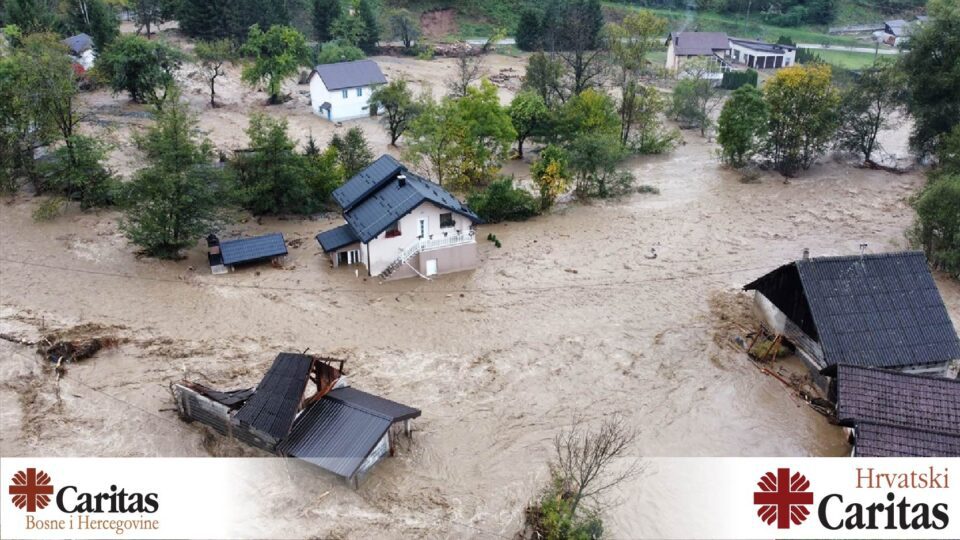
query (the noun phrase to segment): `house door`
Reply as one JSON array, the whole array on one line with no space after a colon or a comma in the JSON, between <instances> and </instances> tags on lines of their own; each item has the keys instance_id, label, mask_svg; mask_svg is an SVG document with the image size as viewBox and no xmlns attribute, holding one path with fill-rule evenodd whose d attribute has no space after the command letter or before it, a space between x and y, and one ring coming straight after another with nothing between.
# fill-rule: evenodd
<instances>
[{"instance_id":1,"label":"house door","mask_svg":"<svg viewBox=\"0 0 960 540\"><path fill-rule=\"evenodd\" d=\"M332 121L332 107L326 109L327 113L328 120Z\"/></svg>"},{"instance_id":2,"label":"house door","mask_svg":"<svg viewBox=\"0 0 960 540\"><path fill-rule=\"evenodd\" d=\"M438 263L437 259L428 259L426 262L426 276L430 277L436 275L438 272Z\"/></svg>"},{"instance_id":3,"label":"house door","mask_svg":"<svg viewBox=\"0 0 960 540\"><path fill-rule=\"evenodd\" d=\"M428 218L424 217L418 218L418 236L422 239L427 239L429 232L428 222Z\"/></svg>"}]
</instances>

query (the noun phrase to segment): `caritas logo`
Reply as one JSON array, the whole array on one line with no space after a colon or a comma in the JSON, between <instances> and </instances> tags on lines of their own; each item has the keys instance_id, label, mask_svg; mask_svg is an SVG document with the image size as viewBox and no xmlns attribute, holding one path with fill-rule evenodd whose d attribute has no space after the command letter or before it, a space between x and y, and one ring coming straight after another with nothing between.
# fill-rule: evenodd
<instances>
[{"instance_id":1,"label":"caritas logo","mask_svg":"<svg viewBox=\"0 0 960 540\"><path fill-rule=\"evenodd\" d=\"M792 525L799 525L808 518L810 512L807 507L813 504L814 500L813 493L809 491L810 483L805 476L798 472L791 474L789 468L778 468L776 474L769 472L763 475L757 484L760 490L754 493L754 504L760 506L757 513L761 520L771 526L775 521L778 529L787 529Z\"/></svg>"},{"instance_id":2,"label":"caritas logo","mask_svg":"<svg viewBox=\"0 0 960 540\"><path fill-rule=\"evenodd\" d=\"M44 472L33 468L28 468L24 471L18 471L12 479L8 492L12 496L13 504L18 508L31 513L44 508L50 503L50 497L54 492L50 476Z\"/></svg>"}]
</instances>

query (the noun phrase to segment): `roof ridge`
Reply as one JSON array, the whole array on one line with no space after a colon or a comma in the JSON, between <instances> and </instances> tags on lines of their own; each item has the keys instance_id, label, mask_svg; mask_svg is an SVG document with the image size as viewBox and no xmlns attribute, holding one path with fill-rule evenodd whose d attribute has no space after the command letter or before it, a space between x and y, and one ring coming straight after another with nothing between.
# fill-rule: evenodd
<instances>
[{"instance_id":1,"label":"roof ridge","mask_svg":"<svg viewBox=\"0 0 960 540\"><path fill-rule=\"evenodd\" d=\"M897 376L912 377L912 378L937 381L944 381L952 384L956 384L960 385L960 379L945 377L933 377L918 373L912 373L880 367L866 366L859 366L854 364L844 363L837 363L837 369L846 368L876 372Z\"/></svg>"}]
</instances>

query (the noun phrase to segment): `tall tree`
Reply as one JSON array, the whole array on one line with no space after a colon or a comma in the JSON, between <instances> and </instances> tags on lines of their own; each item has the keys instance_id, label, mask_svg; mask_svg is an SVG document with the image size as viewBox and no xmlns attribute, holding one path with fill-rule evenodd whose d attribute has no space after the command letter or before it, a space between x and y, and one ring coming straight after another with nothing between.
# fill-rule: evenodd
<instances>
[{"instance_id":1,"label":"tall tree","mask_svg":"<svg viewBox=\"0 0 960 540\"><path fill-rule=\"evenodd\" d=\"M126 91L135 102L142 103L149 103L161 109L175 83L174 75L179 69L184 58L183 53L167 44L133 35L124 35L116 39L99 58L95 69L104 76L115 93Z\"/></svg>"},{"instance_id":2,"label":"tall tree","mask_svg":"<svg viewBox=\"0 0 960 540\"><path fill-rule=\"evenodd\" d=\"M4 19L5 24L18 26L24 34L55 31L57 26L57 0L7 0L5 4Z\"/></svg>"},{"instance_id":3,"label":"tall tree","mask_svg":"<svg viewBox=\"0 0 960 540\"><path fill-rule=\"evenodd\" d=\"M251 117L247 133L250 139L250 148L239 152L230 165L235 172L239 198L244 207L256 215L269 214L303 214L315 211L320 205L314 197L307 182L309 174L307 157L297 152L295 143L289 138L287 121L275 119L262 114L256 114Z\"/></svg>"},{"instance_id":4,"label":"tall tree","mask_svg":"<svg viewBox=\"0 0 960 540\"><path fill-rule=\"evenodd\" d=\"M372 54L376 52L380 39L381 29L378 17L375 13L370 0L356 0L355 9L357 16L363 23L364 31L357 45L368 54Z\"/></svg>"},{"instance_id":5,"label":"tall tree","mask_svg":"<svg viewBox=\"0 0 960 540\"><path fill-rule=\"evenodd\" d=\"M717 142L721 145L721 158L726 162L736 167L743 167L756 150L760 139L766 127L768 114L767 106L760 91L752 85L747 84L737 89L725 103L719 117Z\"/></svg>"},{"instance_id":6,"label":"tall tree","mask_svg":"<svg viewBox=\"0 0 960 540\"><path fill-rule=\"evenodd\" d=\"M195 133L196 121L190 114L187 104L179 100L179 92L175 91L167 107L157 112L155 124L136 140L146 156L149 165L138 172L128 186L126 195L127 207L121 226L128 238L151 256L173 259L178 258L183 249L192 245L217 223L225 182L221 171L212 164L212 144L207 140L198 139Z\"/></svg>"},{"instance_id":7,"label":"tall tree","mask_svg":"<svg viewBox=\"0 0 960 540\"><path fill-rule=\"evenodd\" d=\"M540 17L536 11L530 8L525 8L521 13L515 34L516 44L519 49L525 51L535 51L541 49L543 45L542 38L542 30Z\"/></svg>"},{"instance_id":8,"label":"tall tree","mask_svg":"<svg viewBox=\"0 0 960 540\"><path fill-rule=\"evenodd\" d=\"M368 166L373 162L373 154L365 137L363 130L358 127L351 127L342 139L339 135L334 135L330 146L337 150L338 160L342 168L345 178L351 178Z\"/></svg>"},{"instance_id":9,"label":"tall tree","mask_svg":"<svg viewBox=\"0 0 960 540\"><path fill-rule=\"evenodd\" d=\"M234 39L241 39L245 37L246 29L243 25L241 12L242 4L236 0L181 0L181 6L178 13L179 29L190 37L210 41L227 38Z\"/></svg>"},{"instance_id":10,"label":"tall tree","mask_svg":"<svg viewBox=\"0 0 960 540\"><path fill-rule=\"evenodd\" d=\"M544 129L550 118L550 113L541 96L535 92L529 91L522 91L514 97L507 110L516 133L517 150L518 158L523 159L523 143L531 136Z\"/></svg>"},{"instance_id":11,"label":"tall tree","mask_svg":"<svg viewBox=\"0 0 960 540\"><path fill-rule=\"evenodd\" d=\"M542 52L537 52L530 56L522 84L523 89L535 91L548 105L552 105L555 101L562 99L563 95L561 81L565 72L565 67L562 62Z\"/></svg>"},{"instance_id":12,"label":"tall tree","mask_svg":"<svg viewBox=\"0 0 960 540\"><path fill-rule=\"evenodd\" d=\"M765 150L777 170L787 176L795 175L800 169L808 169L826 149L833 138L837 125L837 110L839 95L831 80L831 68L826 65L814 65L802 66L796 65L780 70L765 83L763 90L769 113Z\"/></svg>"},{"instance_id":13,"label":"tall tree","mask_svg":"<svg viewBox=\"0 0 960 540\"><path fill-rule=\"evenodd\" d=\"M276 25L270 27L265 33L255 24L250 30L248 39L243 48L244 53L253 57L253 61L243 69L242 79L249 84L259 84L266 82L271 104L281 103L282 81L296 74L300 67L308 64L309 53L304 36L294 28Z\"/></svg>"},{"instance_id":14,"label":"tall tree","mask_svg":"<svg viewBox=\"0 0 960 540\"><path fill-rule=\"evenodd\" d=\"M377 88L370 96L370 106L384 110L382 117L387 125L387 129L390 136L390 145L395 146L398 139L407 129L420 108L406 80L398 79Z\"/></svg>"},{"instance_id":15,"label":"tall tree","mask_svg":"<svg viewBox=\"0 0 960 540\"><path fill-rule=\"evenodd\" d=\"M468 90L472 84L480 79L482 75L483 65L483 60L481 55L462 53L457 56L454 74L447 82L447 86L451 96L456 97L461 97L466 96Z\"/></svg>"},{"instance_id":16,"label":"tall tree","mask_svg":"<svg viewBox=\"0 0 960 540\"><path fill-rule=\"evenodd\" d=\"M923 155L935 153L940 139L960 123L960 41L960 11L955 0L931 0L927 6L931 19L911 35L908 48L900 59L900 68L907 78L907 107L914 120L910 142L912 147Z\"/></svg>"},{"instance_id":17,"label":"tall tree","mask_svg":"<svg viewBox=\"0 0 960 540\"><path fill-rule=\"evenodd\" d=\"M152 29L175 17L178 6L176 0L132 0L132 7L138 27L138 33L141 29L145 30L148 39L152 34Z\"/></svg>"},{"instance_id":18,"label":"tall tree","mask_svg":"<svg viewBox=\"0 0 960 540\"><path fill-rule=\"evenodd\" d=\"M405 48L410 49L416 40L419 39L421 32L419 22L409 10L403 9L398 9L391 12L389 18L390 27L393 38L399 40Z\"/></svg>"},{"instance_id":19,"label":"tall tree","mask_svg":"<svg viewBox=\"0 0 960 540\"><path fill-rule=\"evenodd\" d=\"M837 137L837 146L842 149L855 152L866 162L872 162L874 151L882 151L882 146L878 140L879 131L889 128L891 114L897 110L903 92L899 72L895 65L876 65L857 74L854 81L842 92L839 110L840 119Z\"/></svg>"},{"instance_id":20,"label":"tall tree","mask_svg":"<svg viewBox=\"0 0 960 540\"><path fill-rule=\"evenodd\" d=\"M542 151L539 158L531 168L531 175L534 183L537 187L540 194L540 210L545 211L552 207L558 196L565 192L570 182L569 163L569 157L563 149L554 145L548 145Z\"/></svg>"},{"instance_id":21,"label":"tall tree","mask_svg":"<svg viewBox=\"0 0 960 540\"><path fill-rule=\"evenodd\" d=\"M701 135L705 136L707 130L712 124L711 115L720 102L721 94L712 77L718 67L713 60L703 59L686 61L683 66L683 76L674 89L672 98L672 111L676 119L687 126L699 128Z\"/></svg>"},{"instance_id":22,"label":"tall tree","mask_svg":"<svg viewBox=\"0 0 960 540\"><path fill-rule=\"evenodd\" d=\"M112 7L103 0L76 0L69 3L64 19L64 25L69 33L85 33L91 36L96 51L103 51L119 34L119 20Z\"/></svg>"},{"instance_id":23,"label":"tall tree","mask_svg":"<svg viewBox=\"0 0 960 540\"><path fill-rule=\"evenodd\" d=\"M593 86L599 84L603 71L603 42L601 35L603 20L599 0L569 0L564 7L557 31L557 54L567 66L572 79L569 86L570 94L576 95Z\"/></svg>"},{"instance_id":24,"label":"tall tree","mask_svg":"<svg viewBox=\"0 0 960 540\"><path fill-rule=\"evenodd\" d=\"M210 91L210 101L211 107L217 107L215 86L217 77L225 75L224 66L237 60L236 50L232 41L227 38L211 42L203 41L197 42L194 51L209 85Z\"/></svg>"},{"instance_id":25,"label":"tall tree","mask_svg":"<svg viewBox=\"0 0 960 540\"><path fill-rule=\"evenodd\" d=\"M315 39L321 43L331 41L334 37L331 30L332 23L341 16L342 11L341 0L313 0L312 9L312 21Z\"/></svg>"}]
</instances>

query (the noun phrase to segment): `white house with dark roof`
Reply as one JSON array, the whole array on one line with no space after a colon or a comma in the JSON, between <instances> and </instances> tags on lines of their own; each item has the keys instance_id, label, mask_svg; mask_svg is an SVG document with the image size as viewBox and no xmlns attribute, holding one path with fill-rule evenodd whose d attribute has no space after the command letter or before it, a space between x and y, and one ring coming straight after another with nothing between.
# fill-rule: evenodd
<instances>
[{"instance_id":1,"label":"white house with dark roof","mask_svg":"<svg viewBox=\"0 0 960 540\"><path fill-rule=\"evenodd\" d=\"M723 32L671 32L666 41L667 50L666 69L676 72L682 72L685 63L692 59L703 58L716 62L717 68L714 78L718 79L722 77L722 72L730 70L723 58L729 54L730 44L727 34Z\"/></svg>"},{"instance_id":2,"label":"white house with dark roof","mask_svg":"<svg viewBox=\"0 0 960 540\"><path fill-rule=\"evenodd\" d=\"M737 38L729 37L730 49L728 58L733 62L754 69L778 69L796 64L796 47L787 45L773 44L760 41Z\"/></svg>"},{"instance_id":3,"label":"white house with dark roof","mask_svg":"<svg viewBox=\"0 0 960 540\"><path fill-rule=\"evenodd\" d=\"M81 33L64 39L62 43L66 45L69 50L71 58L74 63L82 67L84 71L88 70L94 65L96 57L93 40L90 36L84 33Z\"/></svg>"},{"instance_id":4,"label":"white house with dark roof","mask_svg":"<svg viewBox=\"0 0 960 540\"><path fill-rule=\"evenodd\" d=\"M390 155L384 155L333 192L333 197L343 210L344 225L318 234L316 238L324 252L331 256L333 266L363 264L368 274L385 280L418 276L425 277L475 268L479 259L474 227L481 219L442 187L411 172Z\"/></svg>"},{"instance_id":5,"label":"white house with dark roof","mask_svg":"<svg viewBox=\"0 0 960 540\"><path fill-rule=\"evenodd\" d=\"M334 122L374 115L376 111L370 109L369 103L370 95L376 87L387 82L377 63L371 60L354 61L317 65L311 73L309 80L312 110L318 115Z\"/></svg>"}]
</instances>

